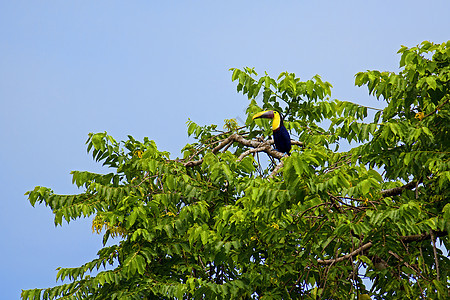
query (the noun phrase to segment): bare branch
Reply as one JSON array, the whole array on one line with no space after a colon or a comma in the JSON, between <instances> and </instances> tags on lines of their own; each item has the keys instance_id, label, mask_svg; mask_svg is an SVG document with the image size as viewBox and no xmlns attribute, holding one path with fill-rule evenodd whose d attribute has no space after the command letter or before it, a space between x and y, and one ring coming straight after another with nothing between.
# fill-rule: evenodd
<instances>
[{"instance_id":1,"label":"bare branch","mask_svg":"<svg viewBox=\"0 0 450 300\"><path fill-rule=\"evenodd\" d=\"M424 233L415 235L405 236L401 236L400 238L403 242L408 243L418 241L426 240L431 238L431 235L429 231L428 233ZM438 237L444 236L447 235L447 231L432 231L435 236Z\"/></svg>"},{"instance_id":2,"label":"bare branch","mask_svg":"<svg viewBox=\"0 0 450 300\"><path fill-rule=\"evenodd\" d=\"M269 176L269 178L273 178L276 174L283 166L284 165L283 161L280 161L280 162L274 169Z\"/></svg>"},{"instance_id":3,"label":"bare branch","mask_svg":"<svg viewBox=\"0 0 450 300\"><path fill-rule=\"evenodd\" d=\"M267 147L269 147L269 145L266 145L256 148L249 149L241 154L238 159L238 161L241 161L242 159L250 154L257 152L260 152L266 150Z\"/></svg>"},{"instance_id":4,"label":"bare branch","mask_svg":"<svg viewBox=\"0 0 450 300\"><path fill-rule=\"evenodd\" d=\"M205 273L206 274L208 274L208 271L205 266L202 260L200 255L198 255L198 258L202 266Z\"/></svg>"},{"instance_id":5,"label":"bare branch","mask_svg":"<svg viewBox=\"0 0 450 300\"><path fill-rule=\"evenodd\" d=\"M234 133L225 138L221 140L212 142L196 152L195 155L214 144L219 143L216 147L210 151L214 154L224 148L227 149L235 142L253 149L247 150L239 156L238 161L242 160L246 156L252 153L264 152L273 158L281 159L285 154L269 147L274 144L274 140L272 139L264 141L265 140L260 141L255 139L251 140L244 138L244 134ZM186 161L182 164L187 167L191 167L199 165L203 163L203 158L198 160L192 160ZM291 145L297 145L303 147L304 143L299 141L291 140ZM218 135L214 136L215 138L222 135L230 133L231 132L225 132ZM188 159L192 158L192 156L189 158ZM240 129L245 127L241 127Z\"/></svg>"},{"instance_id":6,"label":"bare branch","mask_svg":"<svg viewBox=\"0 0 450 300\"><path fill-rule=\"evenodd\" d=\"M220 142L219 145L212 149L212 153L216 153L220 150L226 146L230 143L232 143L237 135L238 134L233 134L231 135ZM184 162L184 166L189 167L196 166L202 164L203 160L204 159L200 159L200 160L193 161L189 161L185 163Z\"/></svg>"},{"instance_id":7,"label":"bare branch","mask_svg":"<svg viewBox=\"0 0 450 300\"><path fill-rule=\"evenodd\" d=\"M304 145L304 143L299 141L291 140L291 144L293 145L297 145L303 147Z\"/></svg>"},{"instance_id":8,"label":"bare branch","mask_svg":"<svg viewBox=\"0 0 450 300\"><path fill-rule=\"evenodd\" d=\"M238 142L243 145L248 147L257 148L261 146L261 142L254 140L248 140L243 137L239 135L236 135L235 137L235 141ZM284 153L276 151L276 150L270 148L267 148L261 152L264 152L268 154L268 155L278 159L281 159L284 155Z\"/></svg>"},{"instance_id":9,"label":"bare branch","mask_svg":"<svg viewBox=\"0 0 450 300\"><path fill-rule=\"evenodd\" d=\"M384 197L387 197L399 195L406 189L412 189L416 187L416 181L412 181L402 186L389 189L381 191L381 195Z\"/></svg>"},{"instance_id":10,"label":"bare branch","mask_svg":"<svg viewBox=\"0 0 450 300\"><path fill-rule=\"evenodd\" d=\"M433 247L434 256L436 267L437 277L435 278L439 281L440 279L439 264L437 256L436 246L435 241L436 243L436 239L434 235L432 230L430 230L430 235Z\"/></svg>"},{"instance_id":11,"label":"bare branch","mask_svg":"<svg viewBox=\"0 0 450 300\"><path fill-rule=\"evenodd\" d=\"M320 264L326 264L324 265L333 264L339 262L340 262L359 253L371 247L373 244L372 242L368 242L357 249L341 257L335 259L331 259L323 260L319 259L316 261Z\"/></svg>"},{"instance_id":12,"label":"bare branch","mask_svg":"<svg viewBox=\"0 0 450 300\"><path fill-rule=\"evenodd\" d=\"M226 152L232 145L234 143L229 142L231 143L229 143L223 148L222 152Z\"/></svg>"},{"instance_id":13,"label":"bare branch","mask_svg":"<svg viewBox=\"0 0 450 300\"><path fill-rule=\"evenodd\" d=\"M233 134L228 137L224 139L214 148L210 151L215 154L216 153L223 148L229 145L230 143L237 142L244 146L255 148L245 151L237 160L242 160L245 156L251 153L260 152L265 152L270 156L274 158L280 159L286 154L275 150L268 146L273 144L273 140L269 140L265 142L261 143L260 141L254 140L249 140L245 138L241 135ZM184 166L189 167L196 166L202 164L203 159L199 159L201 160L188 161L184 163ZM298 145L303 145L303 143L296 141L292 141L293 144Z\"/></svg>"}]
</instances>

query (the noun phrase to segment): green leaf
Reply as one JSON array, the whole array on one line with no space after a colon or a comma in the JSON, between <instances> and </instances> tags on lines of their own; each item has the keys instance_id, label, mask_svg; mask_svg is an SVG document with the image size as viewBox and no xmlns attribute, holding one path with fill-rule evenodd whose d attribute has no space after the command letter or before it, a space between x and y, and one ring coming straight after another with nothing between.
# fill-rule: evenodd
<instances>
[{"instance_id":1,"label":"green leaf","mask_svg":"<svg viewBox=\"0 0 450 300\"><path fill-rule=\"evenodd\" d=\"M144 274L146 267L146 265L144 257L140 255L136 255L135 260L136 267L139 274Z\"/></svg>"},{"instance_id":2,"label":"green leaf","mask_svg":"<svg viewBox=\"0 0 450 300\"><path fill-rule=\"evenodd\" d=\"M200 234L201 240L203 245L206 245L208 242L209 235L208 231L204 230L203 231L202 230Z\"/></svg>"},{"instance_id":3,"label":"green leaf","mask_svg":"<svg viewBox=\"0 0 450 300\"><path fill-rule=\"evenodd\" d=\"M450 203L446 204L442 210L443 214L443 218L447 221L450 222Z\"/></svg>"},{"instance_id":4,"label":"green leaf","mask_svg":"<svg viewBox=\"0 0 450 300\"><path fill-rule=\"evenodd\" d=\"M127 229L130 229L134 224L138 215L139 214L135 211L132 211L127 219Z\"/></svg>"},{"instance_id":5,"label":"green leaf","mask_svg":"<svg viewBox=\"0 0 450 300\"><path fill-rule=\"evenodd\" d=\"M426 80L427 84L429 85L431 89L435 90L436 88L436 82L434 78L435 77L427 77Z\"/></svg>"}]
</instances>

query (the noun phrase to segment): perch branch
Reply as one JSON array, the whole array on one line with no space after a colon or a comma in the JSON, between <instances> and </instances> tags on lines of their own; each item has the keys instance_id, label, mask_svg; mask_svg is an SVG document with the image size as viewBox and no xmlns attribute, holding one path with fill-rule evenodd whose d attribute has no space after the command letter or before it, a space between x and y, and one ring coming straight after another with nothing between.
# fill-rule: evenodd
<instances>
[{"instance_id":1,"label":"perch branch","mask_svg":"<svg viewBox=\"0 0 450 300\"><path fill-rule=\"evenodd\" d=\"M256 140L249 140L245 138L241 135L234 133L229 136L221 141L216 147L211 150L212 153L216 153L225 147L226 147L235 142L248 147L253 148L246 151L239 156L238 160L242 160L245 155L249 155L251 153L260 152L264 152L270 156L274 158L281 159L285 154L269 147L275 142L273 140L269 140L262 143ZM194 160L188 161L182 164L187 167L191 167L199 165L203 163L203 158L198 160ZM298 141L291 141L292 144L302 146L305 144Z\"/></svg>"}]
</instances>

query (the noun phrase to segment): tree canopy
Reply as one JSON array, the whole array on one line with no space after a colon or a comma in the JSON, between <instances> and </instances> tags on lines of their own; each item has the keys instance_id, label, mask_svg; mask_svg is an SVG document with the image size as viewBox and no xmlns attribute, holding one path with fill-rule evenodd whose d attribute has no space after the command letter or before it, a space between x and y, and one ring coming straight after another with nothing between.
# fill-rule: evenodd
<instances>
[{"instance_id":1,"label":"tree canopy","mask_svg":"<svg viewBox=\"0 0 450 300\"><path fill-rule=\"evenodd\" d=\"M31 205L44 203L54 212L56 226L83 217L93 216L92 230L103 235L104 247L99 250L97 258L79 267L58 269L57 280L65 281L55 287L22 291L22 299L366 299L446 299L449 295L450 263L446 253L449 249L450 205L450 41L440 44L425 42L415 47L401 47L400 72L365 71L355 75L356 86L367 86L369 94L386 103L386 107L381 110L331 98L331 84L316 76L304 82L293 73L283 72L276 78L260 76L252 68L232 69L232 80L237 83L237 91L248 97L245 126L239 127L235 119L225 120L223 130L217 125L200 126L192 121L188 121L188 133L195 141L182 149L182 158L172 158L149 138L139 141L130 136L120 143L106 133L89 134L87 149L96 161L107 167L110 173L102 174L73 170L73 182L84 191L75 195L60 195L45 187L37 187L27 193ZM284 124L293 138L290 156L273 149L272 130L268 120L252 120L252 115L262 110L276 110L284 116ZM105 246L109 238L119 238L117 245Z\"/></svg>"}]
</instances>

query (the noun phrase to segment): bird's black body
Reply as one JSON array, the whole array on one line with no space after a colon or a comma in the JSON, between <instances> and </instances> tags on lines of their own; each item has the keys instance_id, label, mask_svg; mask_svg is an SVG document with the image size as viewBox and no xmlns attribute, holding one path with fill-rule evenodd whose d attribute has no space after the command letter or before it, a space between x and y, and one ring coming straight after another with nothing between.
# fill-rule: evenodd
<instances>
[{"instance_id":1,"label":"bird's black body","mask_svg":"<svg viewBox=\"0 0 450 300\"><path fill-rule=\"evenodd\" d=\"M280 126L278 129L273 130L273 136L275 144L277 151L289 154L291 147L290 136L287 130L284 126L282 122Z\"/></svg>"}]
</instances>

